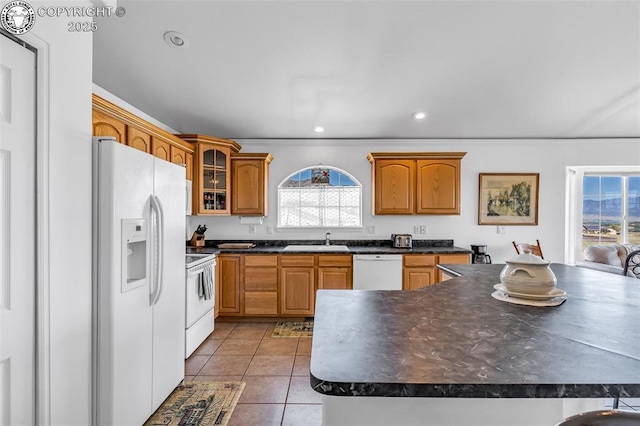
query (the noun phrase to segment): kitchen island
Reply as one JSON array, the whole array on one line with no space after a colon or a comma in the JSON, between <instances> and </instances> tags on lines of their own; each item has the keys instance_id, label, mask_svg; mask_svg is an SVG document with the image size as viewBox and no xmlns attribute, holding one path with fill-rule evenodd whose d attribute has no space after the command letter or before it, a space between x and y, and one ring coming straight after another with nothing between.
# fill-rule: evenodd
<instances>
[{"instance_id":1,"label":"kitchen island","mask_svg":"<svg viewBox=\"0 0 640 426\"><path fill-rule=\"evenodd\" d=\"M567 291L567 300L557 307L534 307L510 304L495 299L491 296L503 265L441 265L452 279L417 291L318 291L310 370L312 387L323 395L323 424L431 424L552 425L572 414L602 407L607 396L640 397L640 282L635 279L561 264L551 264L560 289Z\"/></svg>"}]
</instances>

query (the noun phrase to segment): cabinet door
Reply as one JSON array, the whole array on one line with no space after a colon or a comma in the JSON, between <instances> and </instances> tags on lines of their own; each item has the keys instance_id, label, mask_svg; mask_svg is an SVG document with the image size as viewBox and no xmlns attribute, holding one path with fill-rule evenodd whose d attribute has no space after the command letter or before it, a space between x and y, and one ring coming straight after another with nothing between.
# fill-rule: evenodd
<instances>
[{"instance_id":1,"label":"cabinet door","mask_svg":"<svg viewBox=\"0 0 640 426\"><path fill-rule=\"evenodd\" d=\"M220 283L220 292L216 295L220 313L240 313L240 294L239 289L240 267L240 257L232 255L220 255L218 258L218 263L217 267L219 272L218 279Z\"/></svg>"},{"instance_id":2,"label":"cabinet door","mask_svg":"<svg viewBox=\"0 0 640 426\"><path fill-rule=\"evenodd\" d=\"M470 254L446 254L438 256L438 264L470 264ZM441 282L451 278L442 271L438 269L437 271L436 282Z\"/></svg>"},{"instance_id":3,"label":"cabinet door","mask_svg":"<svg viewBox=\"0 0 640 426\"><path fill-rule=\"evenodd\" d=\"M114 136L118 142L126 144L126 124L113 117L98 111L92 109L92 114L93 136Z\"/></svg>"},{"instance_id":4,"label":"cabinet door","mask_svg":"<svg viewBox=\"0 0 640 426\"><path fill-rule=\"evenodd\" d=\"M374 203L374 214L414 214L415 173L415 161L411 160L379 160L375 162Z\"/></svg>"},{"instance_id":5,"label":"cabinet door","mask_svg":"<svg viewBox=\"0 0 640 426\"><path fill-rule=\"evenodd\" d=\"M352 278L352 268L340 268L320 267L318 270L318 289L353 289Z\"/></svg>"},{"instance_id":6,"label":"cabinet door","mask_svg":"<svg viewBox=\"0 0 640 426\"><path fill-rule=\"evenodd\" d=\"M415 290L427 286L432 285L435 281L436 272L436 268L432 267L426 267L422 268L403 268L403 290Z\"/></svg>"},{"instance_id":7,"label":"cabinet door","mask_svg":"<svg viewBox=\"0 0 640 426\"><path fill-rule=\"evenodd\" d=\"M218 146L214 144L200 143L199 141L197 155L197 190L194 189L197 202L195 206L197 210L197 214L210 215L228 215L230 212L230 206L228 202L228 191L230 179L228 171L230 166L229 153L229 149Z\"/></svg>"},{"instance_id":8,"label":"cabinet door","mask_svg":"<svg viewBox=\"0 0 640 426\"><path fill-rule=\"evenodd\" d=\"M151 136L137 128L128 125L127 134L127 145L147 153L151 153Z\"/></svg>"},{"instance_id":9,"label":"cabinet door","mask_svg":"<svg viewBox=\"0 0 640 426\"><path fill-rule=\"evenodd\" d=\"M235 160L232 158L231 163L232 173L231 177L232 187L232 203L231 214L266 215L264 162L259 160Z\"/></svg>"},{"instance_id":10,"label":"cabinet door","mask_svg":"<svg viewBox=\"0 0 640 426\"><path fill-rule=\"evenodd\" d=\"M314 271L314 267L302 268L296 268L286 267L281 269L280 284L281 288L280 301L280 314L285 315L295 314L298 315L313 315L315 306L315 292Z\"/></svg>"},{"instance_id":11,"label":"cabinet door","mask_svg":"<svg viewBox=\"0 0 640 426\"><path fill-rule=\"evenodd\" d=\"M417 160L417 185L416 212L419 214L460 214L459 202L460 182L460 159L433 159L431 160Z\"/></svg>"},{"instance_id":12,"label":"cabinet door","mask_svg":"<svg viewBox=\"0 0 640 426\"><path fill-rule=\"evenodd\" d=\"M152 137L151 144L152 150L152 154L156 157L162 159L166 161L170 161L170 149L171 145L167 142L155 137Z\"/></svg>"},{"instance_id":13,"label":"cabinet door","mask_svg":"<svg viewBox=\"0 0 640 426\"><path fill-rule=\"evenodd\" d=\"M181 165L185 166L185 179L186 177L188 180L186 166L187 165L186 152L182 149L171 144L170 149L170 159L172 163Z\"/></svg>"}]
</instances>

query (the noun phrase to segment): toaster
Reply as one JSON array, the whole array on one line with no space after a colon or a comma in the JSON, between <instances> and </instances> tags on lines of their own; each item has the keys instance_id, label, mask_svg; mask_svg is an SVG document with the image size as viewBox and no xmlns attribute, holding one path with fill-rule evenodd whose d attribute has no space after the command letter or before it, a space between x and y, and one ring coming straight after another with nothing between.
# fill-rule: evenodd
<instances>
[{"instance_id":1,"label":"toaster","mask_svg":"<svg viewBox=\"0 0 640 426\"><path fill-rule=\"evenodd\" d=\"M412 246L412 235L410 234L393 234L391 235L392 243L394 248L411 248Z\"/></svg>"}]
</instances>

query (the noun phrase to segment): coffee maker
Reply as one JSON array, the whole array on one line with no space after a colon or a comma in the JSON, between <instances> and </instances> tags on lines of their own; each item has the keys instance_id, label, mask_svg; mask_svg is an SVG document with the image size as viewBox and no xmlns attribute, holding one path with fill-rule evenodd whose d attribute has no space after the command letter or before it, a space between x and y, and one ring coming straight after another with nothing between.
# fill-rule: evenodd
<instances>
[{"instance_id":1,"label":"coffee maker","mask_svg":"<svg viewBox=\"0 0 640 426\"><path fill-rule=\"evenodd\" d=\"M486 253L487 245L470 245L473 252L472 259L472 264L491 264L491 256Z\"/></svg>"}]
</instances>

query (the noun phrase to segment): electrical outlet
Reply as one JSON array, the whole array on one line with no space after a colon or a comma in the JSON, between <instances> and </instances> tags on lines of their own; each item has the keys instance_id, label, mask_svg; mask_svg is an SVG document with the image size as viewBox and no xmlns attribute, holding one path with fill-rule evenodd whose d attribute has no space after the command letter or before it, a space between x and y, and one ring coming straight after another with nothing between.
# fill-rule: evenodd
<instances>
[{"instance_id":1,"label":"electrical outlet","mask_svg":"<svg viewBox=\"0 0 640 426\"><path fill-rule=\"evenodd\" d=\"M366 232L369 234L375 234L375 226L367 226L366 228Z\"/></svg>"},{"instance_id":2,"label":"electrical outlet","mask_svg":"<svg viewBox=\"0 0 640 426\"><path fill-rule=\"evenodd\" d=\"M505 226L497 226L497 234L507 234L507 227Z\"/></svg>"},{"instance_id":3,"label":"electrical outlet","mask_svg":"<svg viewBox=\"0 0 640 426\"><path fill-rule=\"evenodd\" d=\"M413 233L415 234L419 234L420 232L420 226L418 225L414 225L413 229Z\"/></svg>"},{"instance_id":4,"label":"electrical outlet","mask_svg":"<svg viewBox=\"0 0 640 426\"><path fill-rule=\"evenodd\" d=\"M257 229L256 225L250 225L249 228L249 233L251 234L255 234L257 233Z\"/></svg>"},{"instance_id":5,"label":"electrical outlet","mask_svg":"<svg viewBox=\"0 0 640 426\"><path fill-rule=\"evenodd\" d=\"M426 234L427 232L427 226L425 225L421 225L420 228L420 234Z\"/></svg>"}]
</instances>

